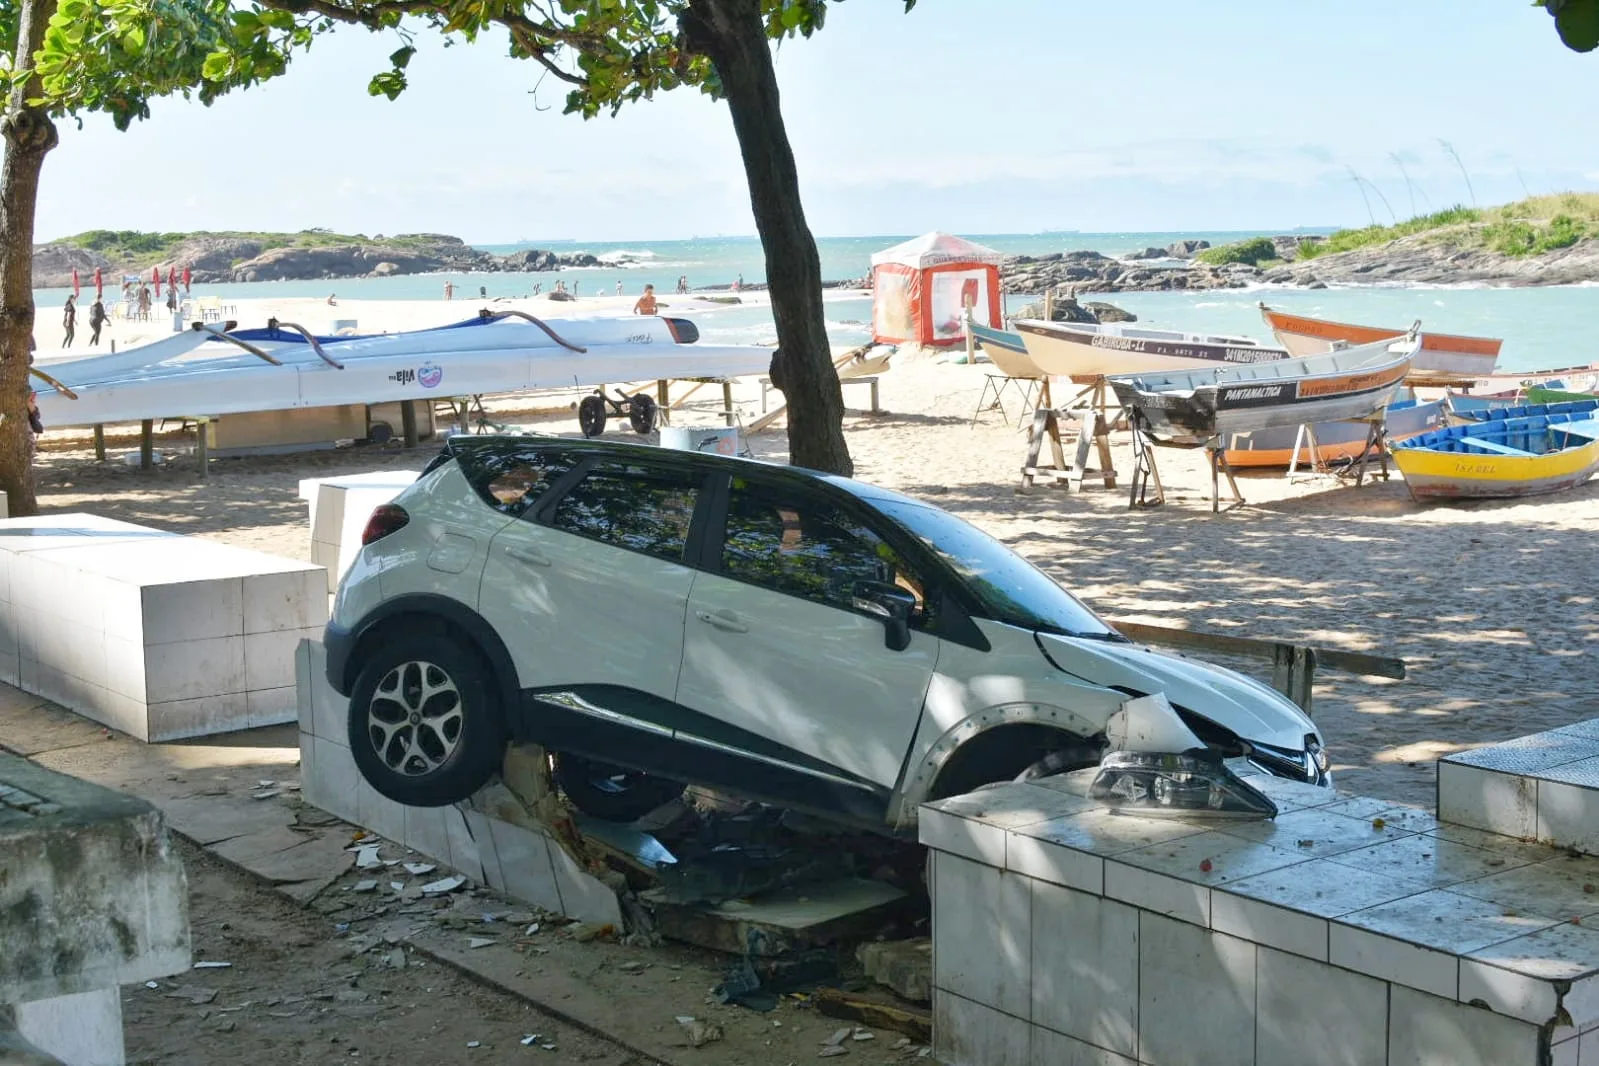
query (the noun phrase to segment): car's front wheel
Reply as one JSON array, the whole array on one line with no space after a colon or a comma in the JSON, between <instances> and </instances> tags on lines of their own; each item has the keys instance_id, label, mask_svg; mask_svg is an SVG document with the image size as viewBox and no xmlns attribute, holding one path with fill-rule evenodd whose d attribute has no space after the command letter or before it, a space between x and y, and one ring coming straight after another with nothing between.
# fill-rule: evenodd
<instances>
[{"instance_id":1,"label":"car's front wheel","mask_svg":"<svg viewBox=\"0 0 1599 1066\"><path fill-rule=\"evenodd\" d=\"M352 689L348 717L348 731L352 755L363 777L382 795L408 806L443 806L466 799L485 784L502 762L505 740L504 723L489 669L475 650L446 631L412 633L384 643L363 666Z\"/></svg>"},{"instance_id":2,"label":"car's front wheel","mask_svg":"<svg viewBox=\"0 0 1599 1066\"><path fill-rule=\"evenodd\" d=\"M681 783L568 753L557 753L554 758L554 778L571 803L584 813L603 820L625 823L632 822L680 796L685 788Z\"/></svg>"}]
</instances>

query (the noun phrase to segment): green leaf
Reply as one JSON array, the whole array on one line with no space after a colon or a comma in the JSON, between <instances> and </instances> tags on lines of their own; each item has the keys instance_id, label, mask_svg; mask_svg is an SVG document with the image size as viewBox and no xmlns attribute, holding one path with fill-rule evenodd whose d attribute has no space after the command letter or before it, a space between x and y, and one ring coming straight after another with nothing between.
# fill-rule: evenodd
<instances>
[{"instance_id":1,"label":"green leaf","mask_svg":"<svg viewBox=\"0 0 1599 1066\"><path fill-rule=\"evenodd\" d=\"M232 65L232 58L228 53L218 52L207 56L202 65L201 74L203 79L210 81L220 81L226 76Z\"/></svg>"},{"instance_id":2,"label":"green leaf","mask_svg":"<svg viewBox=\"0 0 1599 1066\"><path fill-rule=\"evenodd\" d=\"M408 45L391 54L390 61L396 70L405 70L416 51L415 47Z\"/></svg>"},{"instance_id":3,"label":"green leaf","mask_svg":"<svg viewBox=\"0 0 1599 1066\"><path fill-rule=\"evenodd\" d=\"M1565 0L1554 12L1557 30L1563 43L1572 50L1585 53L1599 47L1599 0Z\"/></svg>"}]
</instances>

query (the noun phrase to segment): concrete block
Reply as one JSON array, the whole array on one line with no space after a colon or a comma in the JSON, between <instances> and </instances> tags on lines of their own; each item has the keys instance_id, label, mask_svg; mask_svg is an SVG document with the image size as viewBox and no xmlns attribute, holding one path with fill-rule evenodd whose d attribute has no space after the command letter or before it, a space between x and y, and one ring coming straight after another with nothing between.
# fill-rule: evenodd
<instances>
[{"instance_id":1,"label":"concrete block","mask_svg":"<svg viewBox=\"0 0 1599 1066\"><path fill-rule=\"evenodd\" d=\"M1147 912L1140 915L1139 943L1140 971L1138 1014L1140 1060L1156 1066L1183 1063L1204 1063L1208 1066L1255 1066L1256 944Z\"/></svg>"},{"instance_id":2,"label":"concrete block","mask_svg":"<svg viewBox=\"0 0 1599 1066\"><path fill-rule=\"evenodd\" d=\"M1538 1063L1539 1030L1538 1026L1395 984L1390 990L1388 1066L1503 1066Z\"/></svg>"},{"instance_id":3,"label":"concrete block","mask_svg":"<svg viewBox=\"0 0 1599 1066\"><path fill-rule=\"evenodd\" d=\"M1032 883L1031 1020L1038 1025L1129 1057L1137 1053L1139 1025L1139 910L1115 901L1037 881Z\"/></svg>"},{"instance_id":4,"label":"concrete block","mask_svg":"<svg viewBox=\"0 0 1599 1066\"><path fill-rule=\"evenodd\" d=\"M125 1059L120 992L115 986L86 992L17 1004L15 1010L16 1031L36 1048L69 1066L124 1066Z\"/></svg>"},{"instance_id":5,"label":"concrete block","mask_svg":"<svg viewBox=\"0 0 1599 1066\"><path fill-rule=\"evenodd\" d=\"M865 942L857 947L856 956L868 978L890 989L902 998L914 1002L929 1002L932 996L932 941L929 937L902 940Z\"/></svg>"},{"instance_id":6,"label":"concrete block","mask_svg":"<svg viewBox=\"0 0 1599 1066\"><path fill-rule=\"evenodd\" d=\"M24 1003L101 990L186 970L190 960L186 878L161 813L144 801L50 771L16 757L0 754L0 841L0 981L0 1004Z\"/></svg>"},{"instance_id":7,"label":"concrete block","mask_svg":"<svg viewBox=\"0 0 1599 1066\"><path fill-rule=\"evenodd\" d=\"M1259 1064L1294 1063L1304 1066L1365 1066L1386 1061L1389 985L1385 982L1291 954L1260 947L1257 956L1256 1054Z\"/></svg>"},{"instance_id":8,"label":"concrete block","mask_svg":"<svg viewBox=\"0 0 1599 1066\"><path fill-rule=\"evenodd\" d=\"M947 1066L1034 1066L1035 1061L1032 1056L1032 1027L1023 1019L994 1009L940 988L934 992L934 1058Z\"/></svg>"}]
</instances>

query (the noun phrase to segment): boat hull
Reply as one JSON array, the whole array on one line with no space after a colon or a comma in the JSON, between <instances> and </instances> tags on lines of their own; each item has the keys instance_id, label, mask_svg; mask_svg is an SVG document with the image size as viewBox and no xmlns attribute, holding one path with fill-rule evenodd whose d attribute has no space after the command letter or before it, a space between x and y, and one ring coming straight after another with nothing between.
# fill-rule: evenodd
<instances>
[{"instance_id":1,"label":"boat hull","mask_svg":"<svg viewBox=\"0 0 1599 1066\"><path fill-rule=\"evenodd\" d=\"M1599 400L1517 409L1504 418L1499 411L1474 423L1428 433L1393 448L1393 458L1416 500L1532 497L1567 490L1588 481L1599 469ZM1548 443L1548 451L1536 451Z\"/></svg>"},{"instance_id":2,"label":"boat hull","mask_svg":"<svg viewBox=\"0 0 1599 1066\"><path fill-rule=\"evenodd\" d=\"M1288 358L1288 350L1257 345L1242 338L1217 338L1215 343L1170 331L1019 320L1013 323L1034 363L1046 374L1081 379L1270 362Z\"/></svg>"},{"instance_id":3,"label":"boat hull","mask_svg":"<svg viewBox=\"0 0 1599 1066\"><path fill-rule=\"evenodd\" d=\"M1407 330L1340 323L1276 311L1262 305L1262 315L1278 341L1296 357L1321 354L1331 350L1334 342L1341 341L1362 346L1384 340L1397 340L1406 334ZM1419 377L1478 378L1492 373L1500 353L1503 340L1424 332L1419 334L1420 347L1412 367L1412 376Z\"/></svg>"},{"instance_id":4,"label":"boat hull","mask_svg":"<svg viewBox=\"0 0 1599 1066\"><path fill-rule=\"evenodd\" d=\"M583 351L562 347L531 323L511 320L470 328L449 328L323 344L323 351L340 366L331 365L302 342L259 343L281 366L230 347L223 356L177 353L176 338L150 346L158 358L139 364L138 350L52 365L48 371L78 394L74 400L50 387L37 392L41 417L47 427L79 426L179 416L216 416L251 412L434 399L675 378L732 378L766 372L771 352L760 347L678 344L659 319L611 322L551 322L552 327Z\"/></svg>"},{"instance_id":5,"label":"boat hull","mask_svg":"<svg viewBox=\"0 0 1599 1066\"><path fill-rule=\"evenodd\" d=\"M1228 463L1235 468L1287 467L1291 463L1299 428L1297 424L1235 434L1225 453ZM1354 460L1364 451L1369 436L1367 423L1362 422L1326 422L1313 425L1318 454L1323 462ZM1387 414L1387 434L1390 442L1397 442L1435 429L1443 424L1445 403L1440 400L1424 403L1389 406ZM1308 449L1301 449L1300 460L1309 461Z\"/></svg>"},{"instance_id":6,"label":"boat hull","mask_svg":"<svg viewBox=\"0 0 1599 1066\"><path fill-rule=\"evenodd\" d=\"M1151 378L1137 375L1110 379L1121 406L1137 411L1154 437L1186 442L1205 442L1243 432L1314 423L1344 421L1369 417L1392 402L1409 370L1416 344L1396 345L1384 342L1301 359L1214 372L1219 378L1192 371Z\"/></svg>"}]
</instances>

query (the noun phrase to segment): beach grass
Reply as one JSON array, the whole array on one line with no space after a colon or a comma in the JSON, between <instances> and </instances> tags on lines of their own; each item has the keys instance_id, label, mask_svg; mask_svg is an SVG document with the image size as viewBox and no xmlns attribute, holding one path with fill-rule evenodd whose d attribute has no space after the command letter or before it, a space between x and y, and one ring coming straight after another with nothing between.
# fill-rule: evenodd
<instances>
[{"instance_id":1,"label":"beach grass","mask_svg":"<svg viewBox=\"0 0 1599 1066\"><path fill-rule=\"evenodd\" d=\"M1535 197L1495 207L1480 209L1460 205L1390 225L1337 231L1325 239L1300 241L1299 260L1306 260L1417 236L1449 242L1464 248L1484 248L1511 257L1526 257L1568 247L1589 236L1599 236L1599 193L1568 192Z\"/></svg>"},{"instance_id":2,"label":"beach grass","mask_svg":"<svg viewBox=\"0 0 1599 1066\"><path fill-rule=\"evenodd\" d=\"M1214 266L1242 263L1256 266L1265 261L1276 259L1278 255L1274 242L1268 237L1257 237L1205 249L1196 256L1197 261Z\"/></svg>"}]
</instances>

